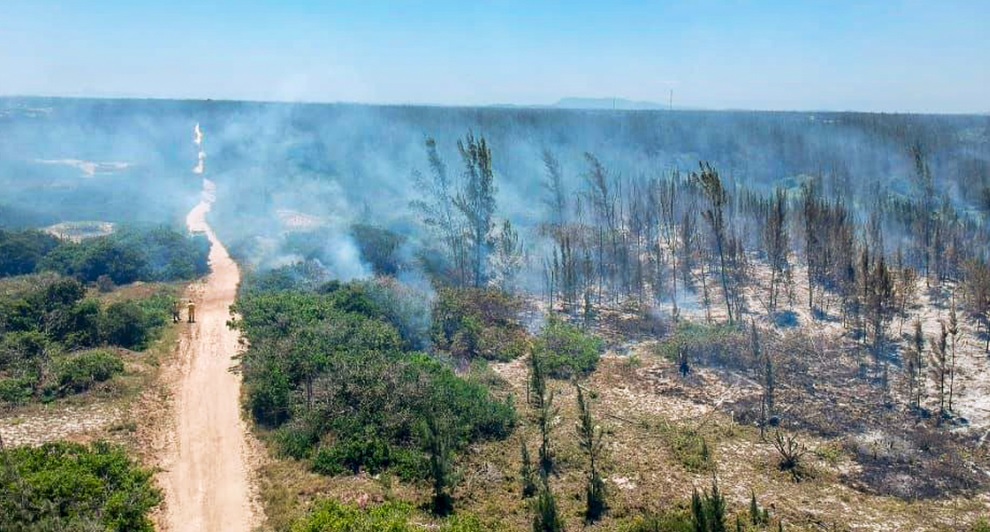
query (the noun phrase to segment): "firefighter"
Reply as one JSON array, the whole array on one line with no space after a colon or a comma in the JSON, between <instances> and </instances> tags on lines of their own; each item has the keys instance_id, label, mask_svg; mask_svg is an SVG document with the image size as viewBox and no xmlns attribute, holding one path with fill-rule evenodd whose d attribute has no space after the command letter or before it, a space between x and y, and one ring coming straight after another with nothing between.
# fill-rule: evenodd
<instances>
[{"instance_id":1,"label":"firefighter","mask_svg":"<svg viewBox=\"0 0 990 532\"><path fill-rule=\"evenodd\" d=\"M177 323L181 321L180 312L180 301L178 300L173 301L171 311L172 315L173 323Z\"/></svg>"},{"instance_id":2,"label":"firefighter","mask_svg":"<svg viewBox=\"0 0 990 532\"><path fill-rule=\"evenodd\" d=\"M188 317L188 323L195 323L195 305L192 301L188 305L187 309Z\"/></svg>"}]
</instances>

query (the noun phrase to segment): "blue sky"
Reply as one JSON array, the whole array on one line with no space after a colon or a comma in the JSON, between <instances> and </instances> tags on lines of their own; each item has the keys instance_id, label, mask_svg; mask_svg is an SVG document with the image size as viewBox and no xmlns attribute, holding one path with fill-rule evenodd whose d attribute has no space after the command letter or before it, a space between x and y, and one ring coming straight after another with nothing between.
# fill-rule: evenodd
<instances>
[{"instance_id":1,"label":"blue sky","mask_svg":"<svg viewBox=\"0 0 990 532\"><path fill-rule=\"evenodd\" d=\"M665 102L673 89L675 105L709 108L947 112L990 112L990 0L766 1L490 1L249 1L0 0L0 95L23 94L474 105L499 103L550 104L563 97L618 97Z\"/></svg>"}]
</instances>

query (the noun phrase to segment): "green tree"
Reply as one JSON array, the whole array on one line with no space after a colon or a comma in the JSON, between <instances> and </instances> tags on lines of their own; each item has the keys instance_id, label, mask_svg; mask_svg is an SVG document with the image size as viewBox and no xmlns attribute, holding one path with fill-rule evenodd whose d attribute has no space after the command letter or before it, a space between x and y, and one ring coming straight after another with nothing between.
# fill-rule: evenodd
<instances>
[{"instance_id":1,"label":"green tree","mask_svg":"<svg viewBox=\"0 0 990 532\"><path fill-rule=\"evenodd\" d=\"M725 522L727 509L726 502L718 486L717 479L713 478L711 490L693 491L691 506L692 520L695 532L726 532L726 526Z\"/></svg>"},{"instance_id":2,"label":"green tree","mask_svg":"<svg viewBox=\"0 0 990 532\"><path fill-rule=\"evenodd\" d=\"M463 141L458 141L458 149L464 164L464 176L461 189L454 199L454 204L467 222L466 242L472 266L472 285L477 288L485 285L488 279L488 258L493 243L492 234L494 227L493 219L496 208L496 189L492 164L492 153L484 137L477 139L470 132Z\"/></svg>"},{"instance_id":3,"label":"green tree","mask_svg":"<svg viewBox=\"0 0 990 532\"><path fill-rule=\"evenodd\" d=\"M553 390L548 388L548 376L542 356L535 352L530 355L530 370L528 392L529 400L532 407L536 409L537 421L541 436L541 443L539 451L539 461L541 476L546 477L550 475L554 468L554 454L552 446L551 435L553 428L553 422L559 410L553 406L554 395Z\"/></svg>"},{"instance_id":4,"label":"green tree","mask_svg":"<svg viewBox=\"0 0 990 532\"><path fill-rule=\"evenodd\" d=\"M557 506L556 500L549 484L548 478L544 477L535 506L533 525L533 532L562 532L565 528Z\"/></svg>"},{"instance_id":5,"label":"green tree","mask_svg":"<svg viewBox=\"0 0 990 532\"><path fill-rule=\"evenodd\" d=\"M788 255L789 251L789 236L786 223L787 203L786 192L782 189L777 189L766 206L763 229L761 234L771 272L769 285L768 306L771 313L775 312L778 306L779 284L784 281L789 269Z\"/></svg>"},{"instance_id":6,"label":"green tree","mask_svg":"<svg viewBox=\"0 0 990 532\"><path fill-rule=\"evenodd\" d=\"M495 251L492 257L493 282L501 290L507 292L513 292L517 277L524 264L523 248L522 243L517 232L513 227L509 220L504 220L495 241Z\"/></svg>"},{"instance_id":7,"label":"green tree","mask_svg":"<svg viewBox=\"0 0 990 532\"><path fill-rule=\"evenodd\" d=\"M566 190L564 184L563 173L559 162L553 153L548 150L543 150L542 155L545 172L545 176L542 184L545 194L543 201L548 208L550 224L555 227L562 227L567 221L566 217L567 211Z\"/></svg>"},{"instance_id":8,"label":"green tree","mask_svg":"<svg viewBox=\"0 0 990 532\"><path fill-rule=\"evenodd\" d=\"M701 172L692 174L693 178L701 188L708 202L708 206L703 212L703 216L710 224L713 234L720 267L720 275L729 323L734 321L732 298L729 288L727 265L726 260L728 237L728 232L725 211L728 204L728 195L716 170L709 163L701 163Z\"/></svg>"},{"instance_id":9,"label":"green tree","mask_svg":"<svg viewBox=\"0 0 990 532\"><path fill-rule=\"evenodd\" d=\"M521 453L522 463L520 473L522 484L522 494L523 498L529 498L537 494L538 490L537 480L538 476L535 468L533 465L527 445L523 440L521 443Z\"/></svg>"},{"instance_id":10,"label":"green tree","mask_svg":"<svg viewBox=\"0 0 990 532\"><path fill-rule=\"evenodd\" d=\"M944 322L940 322L940 332L938 336L934 336L930 337L931 359L930 365L937 389L939 409L939 418L938 423L941 424L948 413L948 409L946 400L947 396L948 380L951 372L950 356L947 343L948 332Z\"/></svg>"},{"instance_id":11,"label":"green tree","mask_svg":"<svg viewBox=\"0 0 990 532\"><path fill-rule=\"evenodd\" d=\"M953 409L954 380L956 369L956 345L960 332L956 309L955 299L953 298L950 309L947 331L951 339L951 354L949 366L949 375L948 408L951 412Z\"/></svg>"},{"instance_id":12,"label":"green tree","mask_svg":"<svg viewBox=\"0 0 990 532\"><path fill-rule=\"evenodd\" d=\"M607 510L606 493L606 487L600 471L600 463L604 446L602 429L595 425L589 404L586 400L581 387L577 385L577 399L579 410L579 422L577 426L577 433L579 445L588 457L589 467L587 475L585 522L590 523L598 521Z\"/></svg>"},{"instance_id":13,"label":"green tree","mask_svg":"<svg viewBox=\"0 0 990 532\"><path fill-rule=\"evenodd\" d=\"M419 199L412 202L412 207L420 213L424 225L431 229L440 243L446 259L454 268L456 285L464 286L467 275L467 263L463 241L461 237L462 228L456 213L455 201L452 182L448 175L446 165L438 153L436 142L433 138L426 138L425 143L430 171L429 179L417 171L413 172L414 183L423 196Z\"/></svg>"},{"instance_id":14,"label":"green tree","mask_svg":"<svg viewBox=\"0 0 990 532\"><path fill-rule=\"evenodd\" d=\"M457 430L451 417L437 411L437 415L427 416L425 421L424 440L429 459L429 472L433 488L432 511L437 515L449 515L453 510L454 503L452 493L457 481L457 475L454 469L454 449L457 438Z\"/></svg>"}]
</instances>

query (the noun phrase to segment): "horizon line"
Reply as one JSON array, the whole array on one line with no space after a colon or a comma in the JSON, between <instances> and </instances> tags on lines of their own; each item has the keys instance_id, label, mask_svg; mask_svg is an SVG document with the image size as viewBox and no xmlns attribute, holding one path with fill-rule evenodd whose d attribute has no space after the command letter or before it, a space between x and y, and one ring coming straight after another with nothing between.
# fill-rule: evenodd
<instances>
[{"instance_id":1,"label":"horizon line","mask_svg":"<svg viewBox=\"0 0 990 532\"><path fill-rule=\"evenodd\" d=\"M570 111L627 113L645 112L666 113L686 112L794 113L863 114L892 115L951 116L990 116L990 110L982 111L952 112L922 111L870 111L851 109L840 110L830 109L770 109L731 107L720 108L714 107L678 107L668 108L661 103L645 100L616 97L568 96L559 98L556 103L546 104L502 103L474 104L433 103L425 102L371 102L336 100L299 100L218 98L123 95L119 96L105 95L56 95L34 94L0 94L1 99L102 100L181 102L206 102L278 105L325 105L383 107L420 107L466 109L536 109ZM560 102L567 99L594 100L613 100L634 103L656 105L656 109L624 109L590 108L559 106Z\"/></svg>"}]
</instances>

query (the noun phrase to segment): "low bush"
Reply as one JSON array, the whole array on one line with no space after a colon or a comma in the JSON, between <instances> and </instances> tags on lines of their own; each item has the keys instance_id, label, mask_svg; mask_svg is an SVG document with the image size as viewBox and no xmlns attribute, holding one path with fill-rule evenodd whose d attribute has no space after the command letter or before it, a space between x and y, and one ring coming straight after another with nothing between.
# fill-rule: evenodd
<instances>
[{"instance_id":1,"label":"low bush","mask_svg":"<svg viewBox=\"0 0 990 532\"><path fill-rule=\"evenodd\" d=\"M377 532L381 531L398 532L412 531L414 527L408 522L413 513L413 508L407 504L399 503L387 503L371 508L361 508L354 506L346 505L330 500L322 503L304 519L292 526L292 532Z\"/></svg>"},{"instance_id":2,"label":"low bush","mask_svg":"<svg viewBox=\"0 0 990 532\"><path fill-rule=\"evenodd\" d=\"M657 353L671 361L678 362L682 356L690 364L698 363L723 367L739 369L747 368L751 362L751 352L748 335L733 325L724 324L712 325L688 322L682 322L672 335L657 346Z\"/></svg>"},{"instance_id":3,"label":"low bush","mask_svg":"<svg viewBox=\"0 0 990 532\"><path fill-rule=\"evenodd\" d=\"M599 338L585 332L581 329L558 318L552 316L547 322L536 340L534 348L534 356L539 356L543 358L546 370L550 376L557 378L569 378L573 376L585 376L596 368L604 347L604 342Z\"/></svg>"},{"instance_id":4,"label":"low bush","mask_svg":"<svg viewBox=\"0 0 990 532\"><path fill-rule=\"evenodd\" d=\"M47 274L0 280L0 403L19 404L32 397L49 399L87 390L94 384L108 379L122 370L122 363L117 355L107 350L91 351L109 345L137 350L146 348L168 321L174 297L169 289L159 289L150 296L139 299L123 299L107 304L96 298L87 298L85 287L78 280ZM79 355L66 356L62 353L84 351Z\"/></svg>"},{"instance_id":5,"label":"low bush","mask_svg":"<svg viewBox=\"0 0 990 532\"><path fill-rule=\"evenodd\" d=\"M104 350L97 350L68 356L57 361L55 371L58 395L65 395L83 392L91 388L94 384L107 381L124 370L123 362L117 354Z\"/></svg>"},{"instance_id":6,"label":"low bush","mask_svg":"<svg viewBox=\"0 0 990 532\"><path fill-rule=\"evenodd\" d=\"M516 421L516 411L509 400L497 400L481 381L456 375L451 367L426 354L411 350L414 339L399 330L405 314L382 310L393 300L407 295L380 282L327 283L314 290L267 291L259 287L270 286L262 274L242 290L236 309L241 317L236 323L251 343L242 361L247 403L255 420L273 430L272 440L281 454L311 461L312 469L327 474L345 474L361 471L378 472L387 470L403 478L424 478L429 472L425 466L428 447L421 428L427 419L444 417L453 450L460 451L470 442L508 437Z\"/></svg>"},{"instance_id":7,"label":"low bush","mask_svg":"<svg viewBox=\"0 0 990 532\"><path fill-rule=\"evenodd\" d=\"M14 378L0 378L0 403L16 405L26 403L32 396L34 389L34 379Z\"/></svg>"},{"instance_id":8,"label":"low bush","mask_svg":"<svg viewBox=\"0 0 990 532\"><path fill-rule=\"evenodd\" d=\"M423 526L414 520L417 516L415 509L406 503L398 502L389 502L368 508L343 504L336 501L328 500L318 504L316 508L305 517L296 522L291 528L292 532L409 532L423 530ZM469 515L457 515L446 519L438 526L426 527L440 532L480 532L486 529L476 517Z\"/></svg>"},{"instance_id":9,"label":"low bush","mask_svg":"<svg viewBox=\"0 0 990 532\"><path fill-rule=\"evenodd\" d=\"M369 439L350 439L320 448L314 455L312 467L314 471L328 475L338 475L348 473L357 473L363 470L371 474L378 474L387 470L404 480L420 479L426 476L426 460L421 452L392 445L383 439L374 436Z\"/></svg>"},{"instance_id":10,"label":"low bush","mask_svg":"<svg viewBox=\"0 0 990 532\"><path fill-rule=\"evenodd\" d=\"M489 360L508 361L523 355L528 349L529 336L517 317L521 309L521 302L509 295L495 289L453 288L447 287L439 290L433 309L433 321L431 336L435 348L456 357L467 358L481 357Z\"/></svg>"},{"instance_id":11,"label":"low bush","mask_svg":"<svg viewBox=\"0 0 990 532\"><path fill-rule=\"evenodd\" d=\"M695 532L699 529L696 528L689 508L679 506L660 513L639 516L619 528L624 532Z\"/></svg>"},{"instance_id":12,"label":"low bush","mask_svg":"<svg viewBox=\"0 0 990 532\"><path fill-rule=\"evenodd\" d=\"M19 447L2 452L5 468L0 468L0 513L4 530L78 530L150 531L154 528L147 514L161 502L161 496L154 484L152 472L140 467L126 455L124 449L104 443L88 445L60 442L45 444L39 447Z\"/></svg>"}]
</instances>

